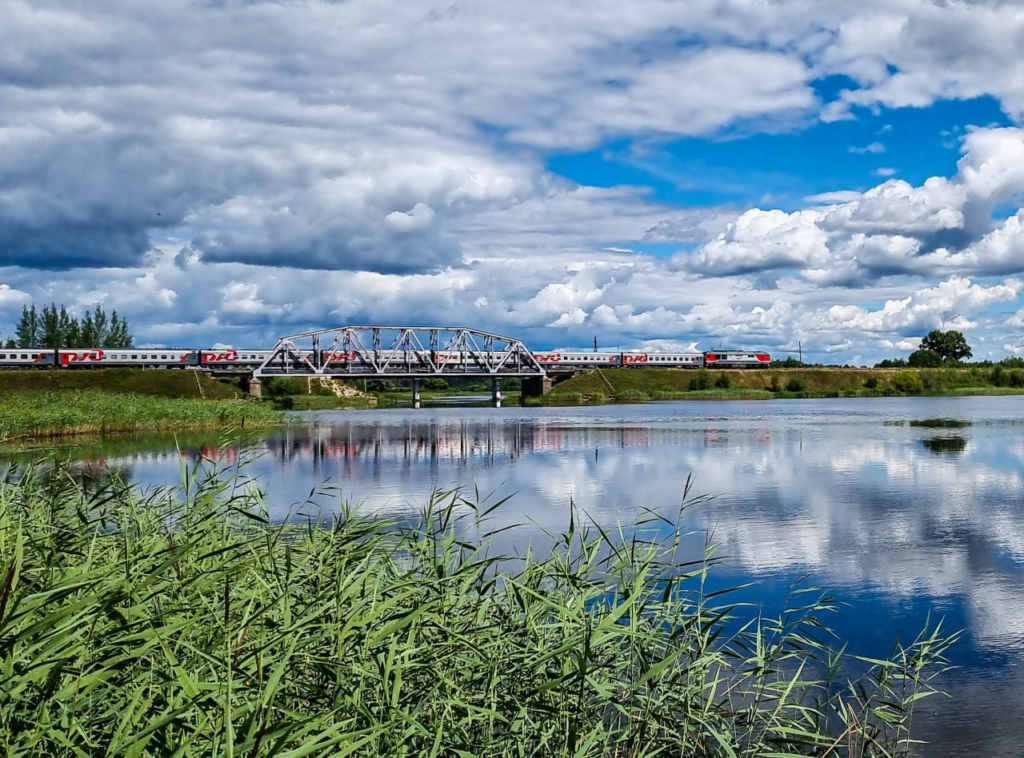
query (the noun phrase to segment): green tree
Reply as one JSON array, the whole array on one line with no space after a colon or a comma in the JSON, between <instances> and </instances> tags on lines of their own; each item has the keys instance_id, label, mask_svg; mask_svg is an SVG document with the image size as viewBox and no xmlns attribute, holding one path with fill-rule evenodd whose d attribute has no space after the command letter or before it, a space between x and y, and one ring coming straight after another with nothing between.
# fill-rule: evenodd
<instances>
[{"instance_id":1,"label":"green tree","mask_svg":"<svg viewBox=\"0 0 1024 758\"><path fill-rule=\"evenodd\" d=\"M805 364L796 358L790 356L783 360L772 360L770 364L772 368L796 368L803 367Z\"/></svg>"},{"instance_id":2,"label":"green tree","mask_svg":"<svg viewBox=\"0 0 1024 758\"><path fill-rule=\"evenodd\" d=\"M60 348L92 348L99 347L119 349L128 349L133 346L134 338L126 321L114 310L109 319L103 308L98 305L79 320L70 315L65 306L52 303L38 312L34 305L25 307L16 328L16 347L26 348L37 347Z\"/></svg>"},{"instance_id":3,"label":"green tree","mask_svg":"<svg viewBox=\"0 0 1024 758\"><path fill-rule=\"evenodd\" d=\"M109 327L106 314L100 305L97 304L93 312L83 317L81 324L81 340L86 343L85 347L102 347L107 338L109 331Z\"/></svg>"},{"instance_id":4,"label":"green tree","mask_svg":"<svg viewBox=\"0 0 1024 758\"><path fill-rule=\"evenodd\" d=\"M39 315L34 304L30 307L26 305L23 309L22 315L16 327L17 348L29 348L41 346L41 325Z\"/></svg>"},{"instance_id":5,"label":"green tree","mask_svg":"<svg viewBox=\"0 0 1024 758\"><path fill-rule=\"evenodd\" d=\"M910 354L907 363L910 367L925 368L932 368L942 366L943 358L939 353L934 350L928 349L920 349Z\"/></svg>"},{"instance_id":6,"label":"green tree","mask_svg":"<svg viewBox=\"0 0 1024 758\"><path fill-rule=\"evenodd\" d=\"M933 330L921 340L920 349L933 351L939 354L945 362L958 362L965 358L971 358L973 353L964 336L960 331L949 331Z\"/></svg>"},{"instance_id":7,"label":"green tree","mask_svg":"<svg viewBox=\"0 0 1024 758\"><path fill-rule=\"evenodd\" d=\"M64 340L64 336L61 329L60 315L55 304L52 303L48 306L44 306L42 311L41 328L41 338L42 346L48 348L58 348L65 347Z\"/></svg>"},{"instance_id":8,"label":"green tree","mask_svg":"<svg viewBox=\"0 0 1024 758\"><path fill-rule=\"evenodd\" d=\"M130 332L126 321L119 316L115 309L111 314L109 330L102 343L102 347L120 349L130 349L133 345L133 337Z\"/></svg>"}]
</instances>

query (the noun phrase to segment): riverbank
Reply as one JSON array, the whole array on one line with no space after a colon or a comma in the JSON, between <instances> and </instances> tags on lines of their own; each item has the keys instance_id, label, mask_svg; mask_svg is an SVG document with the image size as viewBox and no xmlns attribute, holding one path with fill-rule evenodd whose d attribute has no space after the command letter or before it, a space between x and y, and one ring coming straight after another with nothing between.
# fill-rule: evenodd
<instances>
[{"instance_id":1,"label":"riverbank","mask_svg":"<svg viewBox=\"0 0 1024 758\"><path fill-rule=\"evenodd\" d=\"M945 665L943 655L952 639L932 628L882 663L849 660L826 630L834 602L819 592L800 591L783 617L771 620L732 606L712 547L699 555L678 556L679 526L659 525L657 543L645 540L645 526L626 527L621 540L572 522L550 555L503 559L466 536L486 529L486 505L469 503L456 494L436 497L419 520L385 521L346 510L326 525L269 524L261 495L239 490L232 470L213 478L191 474L185 496L150 495L113 485L92 494L76 485L74 472L27 471L0 482L0 698L0 741L4 754L64 754L72 721L75 746L92 754L125 755L181 750L195 756L304 754L513 756L719 755L824 754L841 742L850 756L894 754L909 746L912 712ZM861 676L839 670L845 662Z\"/></svg>"},{"instance_id":2,"label":"riverbank","mask_svg":"<svg viewBox=\"0 0 1024 758\"><path fill-rule=\"evenodd\" d=\"M626 368L594 369L577 375L557 384L542 398L529 398L529 404L545 405L679 399L740 399L870 397L901 395L947 395L1024 394L1024 370L1005 371L1000 368L973 368L914 369L797 368L793 369L701 371L649 368L638 369Z\"/></svg>"},{"instance_id":3,"label":"riverbank","mask_svg":"<svg viewBox=\"0 0 1024 758\"><path fill-rule=\"evenodd\" d=\"M282 415L266 404L232 400L212 400L178 399L109 393L95 390L68 390L60 392L47 392L0 397L0 442L8 443L29 438L45 438L163 430L167 431L224 427L251 428L271 425L281 421Z\"/></svg>"},{"instance_id":4,"label":"riverbank","mask_svg":"<svg viewBox=\"0 0 1024 758\"><path fill-rule=\"evenodd\" d=\"M9 443L27 439L164 430L168 431L224 427L258 427L280 422L283 416L268 405L241 400L243 394L237 386L194 371L112 369L86 371L0 371L0 442Z\"/></svg>"},{"instance_id":5,"label":"riverbank","mask_svg":"<svg viewBox=\"0 0 1024 758\"><path fill-rule=\"evenodd\" d=\"M235 379L219 379L202 372L186 370L114 368L81 370L67 369L34 369L0 370L0 397L34 395L50 392L79 391L93 391L113 394L158 397L172 399L244 399L244 394Z\"/></svg>"}]
</instances>

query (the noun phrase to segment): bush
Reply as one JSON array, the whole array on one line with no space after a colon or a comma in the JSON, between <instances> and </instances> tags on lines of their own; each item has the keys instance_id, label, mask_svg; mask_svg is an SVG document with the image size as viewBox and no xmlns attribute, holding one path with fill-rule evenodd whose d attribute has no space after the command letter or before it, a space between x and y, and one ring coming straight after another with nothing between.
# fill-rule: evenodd
<instances>
[{"instance_id":1,"label":"bush","mask_svg":"<svg viewBox=\"0 0 1024 758\"><path fill-rule=\"evenodd\" d=\"M487 509L456 492L434 497L418 519L362 516L347 507L321 529L320 522L271 524L260 493L238 488L239 472L211 472L195 467L179 493L144 494L115 484L89 496L63 471L46 482L27 474L0 484L0 575L0 606L0 741L7 755L163 755L268 757L274 755L537 756L896 755L909 743L915 703L935 691L931 680L948 667L944 654L955 639L935 625L895 645L890 661L855 660L831 641L827 621L836 601L807 587L792 588L777 616L737 607L714 547L680 556L688 526L658 525L658 540L571 522L549 553L505 561L465 535L482 531ZM838 738L863 749L834 751Z\"/></svg>"},{"instance_id":2,"label":"bush","mask_svg":"<svg viewBox=\"0 0 1024 758\"><path fill-rule=\"evenodd\" d=\"M436 391L443 391L449 389L449 384L446 379L439 377L429 377L422 380L422 387L427 390Z\"/></svg>"},{"instance_id":3,"label":"bush","mask_svg":"<svg viewBox=\"0 0 1024 758\"><path fill-rule=\"evenodd\" d=\"M721 372L715 381L715 387L721 389L729 389L731 382L729 376L725 372Z\"/></svg>"},{"instance_id":4,"label":"bush","mask_svg":"<svg viewBox=\"0 0 1024 758\"><path fill-rule=\"evenodd\" d=\"M804 392L806 389L806 383L801 379L793 376L787 383L785 388L787 392L795 393Z\"/></svg>"},{"instance_id":5,"label":"bush","mask_svg":"<svg viewBox=\"0 0 1024 758\"><path fill-rule=\"evenodd\" d=\"M770 383L767 389L772 392L775 393L779 392L780 390L779 380L777 375L772 375L771 378Z\"/></svg>"},{"instance_id":6,"label":"bush","mask_svg":"<svg viewBox=\"0 0 1024 758\"><path fill-rule=\"evenodd\" d=\"M1009 384L1013 387L1024 387L1024 370L1020 369L1013 369L1009 374Z\"/></svg>"},{"instance_id":7,"label":"bush","mask_svg":"<svg viewBox=\"0 0 1024 758\"><path fill-rule=\"evenodd\" d=\"M991 369L988 380L992 385L998 387L1007 384L1009 377L1004 371L1003 366L997 364Z\"/></svg>"},{"instance_id":8,"label":"bush","mask_svg":"<svg viewBox=\"0 0 1024 758\"><path fill-rule=\"evenodd\" d=\"M690 391L703 391L711 389L713 383L710 372L703 368L698 370L695 376L690 379L689 386Z\"/></svg>"},{"instance_id":9,"label":"bush","mask_svg":"<svg viewBox=\"0 0 1024 758\"><path fill-rule=\"evenodd\" d=\"M911 353L906 364L913 367L925 367L932 368L939 367L942 363L942 356L933 350L922 349Z\"/></svg>"},{"instance_id":10,"label":"bush","mask_svg":"<svg viewBox=\"0 0 1024 758\"><path fill-rule=\"evenodd\" d=\"M908 394L915 394L924 391L924 384L919 373L910 369L897 372L892 379L892 385L894 389L900 392Z\"/></svg>"},{"instance_id":11,"label":"bush","mask_svg":"<svg viewBox=\"0 0 1024 758\"><path fill-rule=\"evenodd\" d=\"M872 390L877 389L879 383L877 377L873 376L865 380L864 385L867 389L871 389Z\"/></svg>"}]
</instances>

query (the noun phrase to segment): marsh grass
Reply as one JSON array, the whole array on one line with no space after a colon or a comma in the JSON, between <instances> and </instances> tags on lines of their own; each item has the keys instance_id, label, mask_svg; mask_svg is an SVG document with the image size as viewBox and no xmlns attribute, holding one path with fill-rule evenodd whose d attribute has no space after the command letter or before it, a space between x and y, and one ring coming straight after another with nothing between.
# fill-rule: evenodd
<instances>
[{"instance_id":1,"label":"marsh grass","mask_svg":"<svg viewBox=\"0 0 1024 758\"><path fill-rule=\"evenodd\" d=\"M0 484L0 748L6 756L652 756L875 756L900 754L911 746L910 721L916 702L933 693L932 679L946 667L943 655L953 639L934 624L884 660L856 659L857 679L844 678L845 656L824 625L835 603L816 590L794 587L783 614L772 619L730 602L731 591L709 590L709 578L720 562L712 544L697 556L683 556L686 536L676 524L657 516L611 533L572 517L550 553L514 558L492 554L487 529L498 503L484 507L458 493L438 494L415 522L371 518L345 506L330 522L271 524L260 494L240 474L197 467L183 468L181 489L145 492L110 481L98 491L84 492L69 473L14 470Z\"/></svg>"},{"instance_id":2,"label":"marsh grass","mask_svg":"<svg viewBox=\"0 0 1024 758\"><path fill-rule=\"evenodd\" d=\"M97 390L83 390L7 395L0 397L0 442L29 437L51 437L118 432L189 429L219 427L266 426L281 421L281 414L264 404L229 400L205 400L114 394Z\"/></svg>"}]
</instances>

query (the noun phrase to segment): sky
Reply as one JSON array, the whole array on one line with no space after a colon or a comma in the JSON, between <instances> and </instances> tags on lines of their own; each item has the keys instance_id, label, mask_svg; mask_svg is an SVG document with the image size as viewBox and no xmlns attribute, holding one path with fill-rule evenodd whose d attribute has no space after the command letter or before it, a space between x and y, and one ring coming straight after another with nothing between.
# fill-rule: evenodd
<instances>
[{"instance_id":1,"label":"sky","mask_svg":"<svg viewBox=\"0 0 1024 758\"><path fill-rule=\"evenodd\" d=\"M25 304L61 303L78 315L98 304L127 318L139 345L269 347L281 336L352 323L465 326L522 339L533 349L592 346L623 349L748 348L828 363L865 364L910 353L931 329L962 330L980 360L1024 354L1024 4L1008 0L515 0L4 0L0 39L0 336L8 337Z\"/></svg>"}]
</instances>

